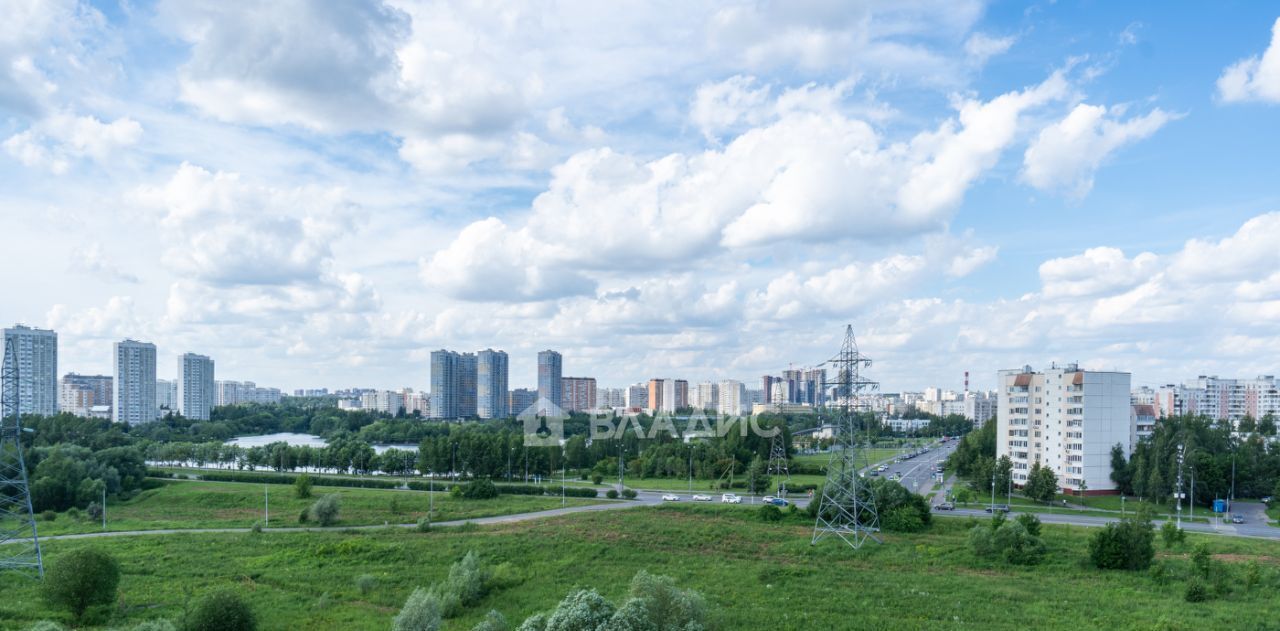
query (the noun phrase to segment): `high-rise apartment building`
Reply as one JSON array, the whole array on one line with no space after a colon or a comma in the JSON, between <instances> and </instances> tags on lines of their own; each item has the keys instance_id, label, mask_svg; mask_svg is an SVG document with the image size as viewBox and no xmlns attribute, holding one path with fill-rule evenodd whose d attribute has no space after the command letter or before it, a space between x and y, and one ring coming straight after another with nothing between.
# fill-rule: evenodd
<instances>
[{"instance_id":1,"label":"high-rise apartment building","mask_svg":"<svg viewBox=\"0 0 1280 631\"><path fill-rule=\"evenodd\" d=\"M658 378L649 379L647 390L647 404L645 408L651 413L663 411L667 411L666 403L674 398L673 384L671 384L672 393L669 398L665 394L671 380Z\"/></svg>"},{"instance_id":2,"label":"high-rise apartment building","mask_svg":"<svg viewBox=\"0 0 1280 631\"><path fill-rule=\"evenodd\" d=\"M1020 486L1025 484L1030 467L1035 462L1054 471L1063 490L1067 492L1078 491L1083 480L1087 493L1112 492L1116 488L1111 478L1110 452L1114 445L1120 444L1127 454L1132 453L1134 431L1130 395L1131 374L1121 372L1083 371L1073 364L1040 372L1033 371L1030 366L1017 370L998 371L997 440L997 457L1009 456L1013 464L1013 483Z\"/></svg>"},{"instance_id":3,"label":"high-rise apartment building","mask_svg":"<svg viewBox=\"0 0 1280 631\"><path fill-rule=\"evenodd\" d=\"M625 399L624 403L626 408L631 409L644 410L649 408L649 385L646 383L638 383L627 387L625 394Z\"/></svg>"},{"instance_id":4,"label":"high-rise apartment building","mask_svg":"<svg viewBox=\"0 0 1280 631\"><path fill-rule=\"evenodd\" d=\"M717 410L719 399L719 385L709 381L704 381L697 385L694 393L693 404L694 408L700 410Z\"/></svg>"},{"instance_id":5,"label":"high-rise apartment building","mask_svg":"<svg viewBox=\"0 0 1280 631\"><path fill-rule=\"evenodd\" d=\"M462 418L463 404L462 398L463 366L462 356L455 352L443 349L431 353L431 379L430 414L431 418L446 419Z\"/></svg>"},{"instance_id":6,"label":"high-rise apartment building","mask_svg":"<svg viewBox=\"0 0 1280 631\"><path fill-rule=\"evenodd\" d=\"M551 405L561 405L563 400L562 365L562 357L560 353L552 350L546 350L538 353L537 363L538 375L538 397ZM548 413L552 410L538 409L538 413Z\"/></svg>"},{"instance_id":7,"label":"high-rise apartment building","mask_svg":"<svg viewBox=\"0 0 1280 631\"><path fill-rule=\"evenodd\" d=\"M672 411L690 407L689 388L687 380L677 379L674 382L674 406Z\"/></svg>"},{"instance_id":8,"label":"high-rise apartment building","mask_svg":"<svg viewBox=\"0 0 1280 631\"><path fill-rule=\"evenodd\" d=\"M562 382L562 399L559 404L564 412L579 412L595 408L597 396L596 382L595 378L587 377L563 377Z\"/></svg>"},{"instance_id":9,"label":"high-rise apartment building","mask_svg":"<svg viewBox=\"0 0 1280 631\"><path fill-rule=\"evenodd\" d=\"M32 328L20 324L4 329L3 357L0 362L16 361L16 366L8 366L17 370L17 412L22 415L34 414L49 416L56 414L58 410L60 392L57 377L57 335L55 331Z\"/></svg>"},{"instance_id":10,"label":"high-rise apartment building","mask_svg":"<svg viewBox=\"0 0 1280 631\"><path fill-rule=\"evenodd\" d=\"M477 397L477 356L473 353L461 353L458 357L458 384L459 418L475 418L478 412Z\"/></svg>"},{"instance_id":11,"label":"high-rise apartment building","mask_svg":"<svg viewBox=\"0 0 1280 631\"><path fill-rule=\"evenodd\" d=\"M61 380L59 386L59 411L85 417L90 416L91 408L96 406L103 407L108 411L111 409L113 388L112 377L105 375L82 375L74 373L67 373Z\"/></svg>"},{"instance_id":12,"label":"high-rise apartment building","mask_svg":"<svg viewBox=\"0 0 1280 631\"><path fill-rule=\"evenodd\" d=\"M536 404L539 397L536 390L524 388L518 388L510 391L509 400L509 409L512 415L518 416Z\"/></svg>"},{"instance_id":13,"label":"high-rise apartment building","mask_svg":"<svg viewBox=\"0 0 1280 631\"><path fill-rule=\"evenodd\" d=\"M720 415L737 416L743 415L745 411L750 409L747 392L744 384L738 381L726 380L719 383L717 409Z\"/></svg>"},{"instance_id":14,"label":"high-rise apartment building","mask_svg":"<svg viewBox=\"0 0 1280 631\"><path fill-rule=\"evenodd\" d=\"M178 392L177 396L179 409L185 418L198 420L208 420L217 399L214 373L215 367L214 362L210 357L193 353L184 353L177 358L177 382Z\"/></svg>"},{"instance_id":15,"label":"high-rise apartment building","mask_svg":"<svg viewBox=\"0 0 1280 631\"><path fill-rule=\"evenodd\" d=\"M113 409L113 421L132 424L152 422L157 419L156 376L156 348L154 344L132 340L113 343L115 398Z\"/></svg>"},{"instance_id":16,"label":"high-rise apartment building","mask_svg":"<svg viewBox=\"0 0 1280 631\"><path fill-rule=\"evenodd\" d=\"M168 413L179 414L180 410L179 388L177 380L156 379L156 400L157 416L162 417Z\"/></svg>"},{"instance_id":17,"label":"high-rise apartment building","mask_svg":"<svg viewBox=\"0 0 1280 631\"><path fill-rule=\"evenodd\" d=\"M978 391L972 391L964 393L964 415L966 419L973 421L976 427L980 428L996 414L997 396L996 392Z\"/></svg>"},{"instance_id":18,"label":"high-rise apartment building","mask_svg":"<svg viewBox=\"0 0 1280 631\"><path fill-rule=\"evenodd\" d=\"M508 397L508 356L506 352L487 349L478 352L476 360L476 382L477 414L481 419L505 418L511 415Z\"/></svg>"},{"instance_id":19,"label":"high-rise apartment building","mask_svg":"<svg viewBox=\"0 0 1280 631\"><path fill-rule=\"evenodd\" d=\"M1157 416L1161 418L1180 415L1198 415L1217 420L1229 420L1236 422L1246 417L1258 419L1269 414L1280 417L1280 386L1272 375L1266 375L1251 379L1228 379L1215 376L1200 376L1183 384L1162 386L1150 394ZM1138 391L1138 395L1145 399L1148 394Z\"/></svg>"},{"instance_id":20,"label":"high-rise apartment building","mask_svg":"<svg viewBox=\"0 0 1280 631\"><path fill-rule=\"evenodd\" d=\"M254 403L261 404L275 404L280 402L283 397L282 391L277 388L258 387L253 381L244 381L216 380L215 385L215 400L217 406L237 405Z\"/></svg>"},{"instance_id":21,"label":"high-rise apartment building","mask_svg":"<svg viewBox=\"0 0 1280 631\"><path fill-rule=\"evenodd\" d=\"M622 408L626 406L625 388L600 388L597 392L597 407L607 409Z\"/></svg>"}]
</instances>

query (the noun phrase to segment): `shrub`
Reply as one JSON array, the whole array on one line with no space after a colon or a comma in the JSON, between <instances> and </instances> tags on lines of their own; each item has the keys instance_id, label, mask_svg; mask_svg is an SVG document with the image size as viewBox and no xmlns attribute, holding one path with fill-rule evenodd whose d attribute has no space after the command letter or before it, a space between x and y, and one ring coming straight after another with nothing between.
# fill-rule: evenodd
<instances>
[{"instance_id":1,"label":"shrub","mask_svg":"<svg viewBox=\"0 0 1280 631\"><path fill-rule=\"evenodd\" d=\"M436 596L421 588L417 588L409 597L399 613L393 620L393 631L436 631L440 628L442 619L440 604Z\"/></svg>"},{"instance_id":2,"label":"shrub","mask_svg":"<svg viewBox=\"0 0 1280 631\"><path fill-rule=\"evenodd\" d=\"M109 605L114 602L120 577L119 565L112 557L97 549L89 548L73 551L58 557L51 564L45 576L43 585L44 597L52 604L69 610L77 621L82 620L89 608L101 605Z\"/></svg>"},{"instance_id":3,"label":"shrub","mask_svg":"<svg viewBox=\"0 0 1280 631\"><path fill-rule=\"evenodd\" d=\"M103 510L101 505L96 502L91 502L86 509L86 513L91 520L101 520L103 516Z\"/></svg>"},{"instance_id":4,"label":"shrub","mask_svg":"<svg viewBox=\"0 0 1280 631\"><path fill-rule=\"evenodd\" d=\"M312 489L313 485L311 477L306 474L301 474L295 479L293 484L295 497L298 499L308 499L312 497Z\"/></svg>"},{"instance_id":5,"label":"shrub","mask_svg":"<svg viewBox=\"0 0 1280 631\"><path fill-rule=\"evenodd\" d=\"M41 520L51 522L56 520L58 513L52 510L46 510L40 514Z\"/></svg>"},{"instance_id":6,"label":"shrub","mask_svg":"<svg viewBox=\"0 0 1280 631\"><path fill-rule=\"evenodd\" d=\"M452 565L445 583L445 589L450 593L456 595L462 606L469 606L480 600L486 592L488 582L491 576L491 572L483 566L476 552L470 550L462 559Z\"/></svg>"},{"instance_id":7,"label":"shrub","mask_svg":"<svg viewBox=\"0 0 1280 631\"><path fill-rule=\"evenodd\" d=\"M26 627L24 631L66 631L66 628L61 624L53 621L43 620L42 621L38 621L27 627Z\"/></svg>"},{"instance_id":8,"label":"shrub","mask_svg":"<svg viewBox=\"0 0 1280 631\"><path fill-rule=\"evenodd\" d=\"M465 499L492 499L498 497L499 493L497 488L491 480L487 479L479 479L462 485L461 496Z\"/></svg>"},{"instance_id":9,"label":"shrub","mask_svg":"<svg viewBox=\"0 0 1280 631\"><path fill-rule=\"evenodd\" d=\"M629 500L634 500L637 496L637 492L633 489L629 488L625 488L621 493L622 497Z\"/></svg>"},{"instance_id":10,"label":"shrub","mask_svg":"<svg viewBox=\"0 0 1280 631\"><path fill-rule=\"evenodd\" d=\"M706 628L707 608L704 598L697 591L678 589L670 577L653 575L641 569L631 581L629 594L630 598L614 615L610 628L627 629L702 629ZM639 622L640 624L623 625L624 620L628 622Z\"/></svg>"},{"instance_id":11,"label":"shrub","mask_svg":"<svg viewBox=\"0 0 1280 631\"><path fill-rule=\"evenodd\" d=\"M881 526L886 530L900 532L918 532L924 529L925 525L920 518L919 513L913 508L904 506L900 506L889 511L881 522Z\"/></svg>"},{"instance_id":12,"label":"shrub","mask_svg":"<svg viewBox=\"0 0 1280 631\"><path fill-rule=\"evenodd\" d=\"M506 619L501 613L495 610L490 610L483 620L473 627L471 631L507 631L509 627Z\"/></svg>"},{"instance_id":13,"label":"shrub","mask_svg":"<svg viewBox=\"0 0 1280 631\"><path fill-rule=\"evenodd\" d=\"M1154 529L1149 520L1133 518L1128 518L1108 524L1093 535L1089 544L1089 553L1092 564L1101 569L1143 570L1149 568L1154 557Z\"/></svg>"},{"instance_id":14,"label":"shrub","mask_svg":"<svg viewBox=\"0 0 1280 631\"><path fill-rule=\"evenodd\" d=\"M1170 573L1167 565L1161 562L1153 563L1149 571L1150 576L1157 585L1164 585L1168 583L1170 579Z\"/></svg>"},{"instance_id":15,"label":"shrub","mask_svg":"<svg viewBox=\"0 0 1280 631\"><path fill-rule=\"evenodd\" d=\"M1043 558L1046 548L1042 540L1037 536L1031 535L1020 521L1008 521L1000 517L995 517L986 525L979 524L972 527L969 536L971 548L976 556L987 558L998 557L1009 563L1019 565L1032 565L1037 563Z\"/></svg>"},{"instance_id":16,"label":"shrub","mask_svg":"<svg viewBox=\"0 0 1280 631\"><path fill-rule=\"evenodd\" d=\"M1209 600L1209 592L1202 580L1196 577L1192 577L1188 580L1184 594L1184 600L1187 602L1203 602Z\"/></svg>"},{"instance_id":17,"label":"shrub","mask_svg":"<svg viewBox=\"0 0 1280 631\"><path fill-rule=\"evenodd\" d=\"M416 524L416 528L417 532L424 533L431 531L431 520L429 516L425 516L418 519Z\"/></svg>"},{"instance_id":18,"label":"shrub","mask_svg":"<svg viewBox=\"0 0 1280 631\"><path fill-rule=\"evenodd\" d=\"M188 613L183 625L183 631L254 631L257 627L256 616L236 591L224 589L212 592L199 599Z\"/></svg>"},{"instance_id":19,"label":"shrub","mask_svg":"<svg viewBox=\"0 0 1280 631\"><path fill-rule=\"evenodd\" d=\"M593 484L598 485L602 484L603 479L603 475L596 473L591 476L591 480Z\"/></svg>"},{"instance_id":20,"label":"shrub","mask_svg":"<svg viewBox=\"0 0 1280 631\"><path fill-rule=\"evenodd\" d=\"M67 519L78 520L82 519L82 514L79 508L75 507L71 507L66 512Z\"/></svg>"},{"instance_id":21,"label":"shrub","mask_svg":"<svg viewBox=\"0 0 1280 631\"><path fill-rule=\"evenodd\" d=\"M1161 528L1161 537L1166 549L1172 548L1177 545L1185 542L1186 536L1185 531L1179 528L1175 522L1171 521L1165 521Z\"/></svg>"},{"instance_id":22,"label":"shrub","mask_svg":"<svg viewBox=\"0 0 1280 631\"><path fill-rule=\"evenodd\" d=\"M1202 543L1196 546L1191 556L1192 565L1196 574L1202 578L1207 579L1210 577L1212 558L1207 546Z\"/></svg>"},{"instance_id":23,"label":"shrub","mask_svg":"<svg viewBox=\"0 0 1280 631\"><path fill-rule=\"evenodd\" d=\"M1036 515L1028 513L1021 513L1016 517L1016 521L1024 527L1028 534L1038 538L1041 534L1042 525L1040 520Z\"/></svg>"},{"instance_id":24,"label":"shrub","mask_svg":"<svg viewBox=\"0 0 1280 631\"><path fill-rule=\"evenodd\" d=\"M298 517L298 522L304 524L308 522L310 517L310 507L305 507L307 508L303 508Z\"/></svg>"},{"instance_id":25,"label":"shrub","mask_svg":"<svg viewBox=\"0 0 1280 631\"><path fill-rule=\"evenodd\" d=\"M597 592L592 590L580 590L567 596L548 617L546 623L545 631L571 631L600 629L605 627L614 612L614 607Z\"/></svg>"},{"instance_id":26,"label":"shrub","mask_svg":"<svg viewBox=\"0 0 1280 631\"><path fill-rule=\"evenodd\" d=\"M1245 584L1247 590L1252 591L1262 582L1262 572L1261 567L1256 559L1250 561L1246 567Z\"/></svg>"},{"instance_id":27,"label":"shrub","mask_svg":"<svg viewBox=\"0 0 1280 631\"><path fill-rule=\"evenodd\" d=\"M335 494L326 494L310 506L310 518L318 523L321 527L327 527L337 523L339 515L339 497Z\"/></svg>"},{"instance_id":28,"label":"shrub","mask_svg":"<svg viewBox=\"0 0 1280 631\"><path fill-rule=\"evenodd\" d=\"M619 495L617 489L609 489L606 493L606 497L609 499L618 499Z\"/></svg>"},{"instance_id":29,"label":"shrub","mask_svg":"<svg viewBox=\"0 0 1280 631\"><path fill-rule=\"evenodd\" d=\"M355 579L355 585L362 595L368 595L373 591L377 583L377 579L371 575L366 574L360 576Z\"/></svg>"},{"instance_id":30,"label":"shrub","mask_svg":"<svg viewBox=\"0 0 1280 631\"><path fill-rule=\"evenodd\" d=\"M761 521L770 522L777 522L783 520L783 515L780 509L776 506L772 504L766 504L761 506L759 512L759 517Z\"/></svg>"}]
</instances>

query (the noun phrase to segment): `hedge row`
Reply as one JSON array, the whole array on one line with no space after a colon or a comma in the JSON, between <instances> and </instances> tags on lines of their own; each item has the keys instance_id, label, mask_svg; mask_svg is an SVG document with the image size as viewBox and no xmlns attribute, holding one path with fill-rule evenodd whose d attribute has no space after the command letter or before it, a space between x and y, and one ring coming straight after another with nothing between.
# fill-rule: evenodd
<instances>
[{"instance_id":1,"label":"hedge row","mask_svg":"<svg viewBox=\"0 0 1280 631\"><path fill-rule=\"evenodd\" d=\"M223 471L208 471L197 474L198 479L217 482L233 482L292 485L299 475L265 472ZM403 485L399 479L388 479L318 476L311 476L312 483L317 486L382 489L399 489ZM496 486L500 494L515 495L560 495L560 488L542 485L498 484ZM419 491L433 490L447 493L453 485L445 481L432 484L429 480L415 480L407 481L408 488ZM594 488L566 487L563 493L569 497L595 498L598 494ZM175 474L157 469L149 469L147 473L149 477L174 479Z\"/></svg>"}]
</instances>

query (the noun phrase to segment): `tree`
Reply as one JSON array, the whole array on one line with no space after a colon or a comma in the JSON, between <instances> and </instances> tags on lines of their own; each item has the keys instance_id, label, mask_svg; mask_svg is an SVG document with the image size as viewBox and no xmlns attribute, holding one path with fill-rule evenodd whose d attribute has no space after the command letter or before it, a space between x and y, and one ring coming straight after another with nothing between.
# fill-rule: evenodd
<instances>
[{"instance_id":1,"label":"tree","mask_svg":"<svg viewBox=\"0 0 1280 631\"><path fill-rule=\"evenodd\" d=\"M1262 419L1258 421L1257 428L1257 432L1264 436L1274 436L1277 431L1277 426L1275 418L1273 414L1269 412Z\"/></svg>"},{"instance_id":2,"label":"tree","mask_svg":"<svg viewBox=\"0 0 1280 631\"><path fill-rule=\"evenodd\" d=\"M549 616L546 622L545 631L591 631L605 627L614 612L614 607L595 590L579 590L566 597Z\"/></svg>"},{"instance_id":3,"label":"tree","mask_svg":"<svg viewBox=\"0 0 1280 631\"><path fill-rule=\"evenodd\" d=\"M1058 489L1058 484L1056 475L1050 467L1042 467L1037 460L1032 466L1029 472L1027 481L1023 489L1024 495L1033 500L1047 503L1053 501Z\"/></svg>"},{"instance_id":4,"label":"tree","mask_svg":"<svg viewBox=\"0 0 1280 631\"><path fill-rule=\"evenodd\" d=\"M442 621L441 607L437 596L420 587L412 592L399 613L393 620L393 631L436 631L440 628Z\"/></svg>"},{"instance_id":5,"label":"tree","mask_svg":"<svg viewBox=\"0 0 1280 631\"><path fill-rule=\"evenodd\" d=\"M340 509L339 502L339 496L336 494L327 494L313 503L309 510L309 516L311 520L316 522L323 527L327 527L337 523Z\"/></svg>"},{"instance_id":6,"label":"tree","mask_svg":"<svg viewBox=\"0 0 1280 631\"><path fill-rule=\"evenodd\" d=\"M770 487L770 477L768 474L766 464L758 454L751 460L747 474L750 493L757 494L766 492Z\"/></svg>"},{"instance_id":7,"label":"tree","mask_svg":"<svg viewBox=\"0 0 1280 631\"><path fill-rule=\"evenodd\" d=\"M783 520L783 515L780 509L776 506L772 504L764 504L759 511L759 517L761 521L770 522L777 522Z\"/></svg>"},{"instance_id":8,"label":"tree","mask_svg":"<svg viewBox=\"0 0 1280 631\"><path fill-rule=\"evenodd\" d=\"M1185 531L1179 528L1174 521L1165 521L1161 528L1161 536L1166 549L1171 548L1185 541Z\"/></svg>"},{"instance_id":9,"label":"tree","mask_svg":"<svg viewBox=\"0 0 1280 631\"><path fill-rule=\"evenodd\" d=\"M1118 443L1111 448L1111 472L1110 477L1120 491L1124 494L1133 495L1132 480L1133 474L1122 445Z\"/></svg>"},{"instance_id":10,"label":"tree","mask_svg":"<svg viewBox=\"0 0 1280 631\"><path fill-rule=\"evenodd\" d=\"M507 631L509 627L507 620L501 613L496 610L490 610L486 616L472 628L472 631Z\"/></svg>"},{"instance_id":11,"label":"tree","mask_svg":"<svg viewBox=\"0 0 1280 631\"><path fill-rule=\"evenodd\" d=\"M257 619L252 610L236 591L228 589L221 589L208 594L198 600L193 608L189 611L183 626L183 631L255 631L257 627Z\"/></svg>"},{"instance_id":12,"label":"tree","mask_svg":"<svg viewBox=\"0 0 1280 631\"><path fill-rule=\"evenodd\" d=\"M297 499L308 499L312 497L312 481L310 476L304 473L296 478L294 484L294 494Z\"/></svg>"},{"instance_id":13,"label":"tree","mask_svg":"<svg viewBox=\"0 0 1280 631\"><path fill-rule=\"evenodd\" d=\"M462 485L460 495L466 499L492 499L498 497L499 492L495 484L490 479L479 479Z\"/></svg>"},{"instance_id":14,"label":"tree","mask_svg":"<svg viewBox=\"0 0 1280 631\"><path fill-rule=\"evenodd\" d=\"M77 621L81 620L90 607L111 604L115 599L120 576L119 564L112 557L97 549L90 548L73 551L58 557L51 563L43 583L44 597L53 605L67 608Z\"/></svg>"}]
</instances>

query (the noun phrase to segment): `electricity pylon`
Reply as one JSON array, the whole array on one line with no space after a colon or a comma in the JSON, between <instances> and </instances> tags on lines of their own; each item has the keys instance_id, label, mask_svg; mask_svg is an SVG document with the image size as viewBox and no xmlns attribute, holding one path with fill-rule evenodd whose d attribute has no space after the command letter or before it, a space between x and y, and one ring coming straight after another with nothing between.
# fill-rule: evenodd
<instances>
[{"instance_id":1,"label":"electricity pylon","mask_svg":"<svg viewBox=\"0 0 1280 631\"><path fill-rule=\"evenodd\" d=\"M43 578L43 565L32 505L28 477L22 451L21 439L19 370L15 345L5 344L3 363L0 367L0 438L0 571L13 570Z\"/></svg>"},{"instance_id":2,"label":"electricity pylon","mask_svg":"<svg viewBox=\"0 0 1280 631\"><path fill-rule=\"evenodd\" d=\"M876 500L872 487L861 478L859 461L862 443L859 439L859 430L864 429L869 437L870 429L862 427L863 415L870 412L869 396L878 390L879 384L863 377L860 370L871 366L871 359L860 353L850 324L840 352L825 364L834 368L835 381L824 382L824 388L834 387L837 412L834 440L826 478L819 503L811 546L832 534L857 550L868 538L881 542L876 534L879 530Z\"/></svg>"},{"instance_id":3,"label":"electricity pylon","mask_svg":"<svg viewBox=\"0 0 1280 631\"><path fill-rule=\"evenodd\" d=\"M790 479L784 433L779 426L779 432L771 438L770 456L768 467L768 472L771 477L778 480L778 493L780 497L786 497L786 484Z\"/></svg>"}]
</instances>

